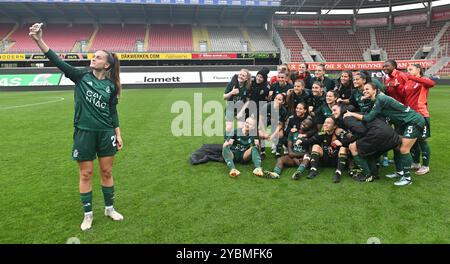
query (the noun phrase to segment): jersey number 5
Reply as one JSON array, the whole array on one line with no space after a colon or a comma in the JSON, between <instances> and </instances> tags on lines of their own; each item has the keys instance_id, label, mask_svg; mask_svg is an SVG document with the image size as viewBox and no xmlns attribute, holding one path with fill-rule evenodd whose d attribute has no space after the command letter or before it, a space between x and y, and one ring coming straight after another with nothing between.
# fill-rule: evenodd
<instances>
[{"instance_id":1,"label":"jersey number 5","mask_svg":"<svg viewBox=\"0 0 450 264\"><path fill-rule=\"evenodd\" d=\"M408 126L407 129L407 135L405 136L410 136L413 131L413 126Z\"/></svg>"}]
</instances>

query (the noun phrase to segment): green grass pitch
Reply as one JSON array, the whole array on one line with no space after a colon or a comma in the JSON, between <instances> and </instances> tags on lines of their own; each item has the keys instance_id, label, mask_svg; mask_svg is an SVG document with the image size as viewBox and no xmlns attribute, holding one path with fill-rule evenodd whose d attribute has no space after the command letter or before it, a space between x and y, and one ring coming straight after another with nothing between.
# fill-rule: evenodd
<instances>
[{"instance_id":1,"label":"green grass pitch","mask_svg":"<svg viewBox=\"0 0 450 264\"><path fill-rule=\"evenodd\" d=\"M393 167L381 170L381 179L373 183L358 183L345 174L340 184L332 184L332 169L321 169L317 179L293 181L289 178L295 168L285 169L279 181L257 178L251 174L252 165L236 165L243 173L236 179L228 178L225 164L212 162L194 167L188 164L189 155L204 143L222 143L222 137L173 137L171 131L171 121L178 115L170 113L172 103L179 99L193 102L195 92L203 93L203 100L221 100L223 88L125 90L119 106L120 123L125 147L117 156L113 172L115 178L116 196L115 207L126 217L122 223L114 222L103 216L103 202L97 164L94 179L94 218L93 229L83 233L79 227L83 215L78 190L78 173L76 163L71 160L73 101L73 91L39 92L0 92L0 186L1 192L0 243L65 243L69 237L77 237L84 243L363 243L370 237L378 237L382 243L450 243L450 188L449 153L450 109L449 105L450 87L438 86L431 90L429 100L432 133L431 144L431 173L424 176L415 176L413 185L398 188L383 174L393 171ZM270 155L263 163L264 169L273 169L275 158Z\"/></svg>"}]
</instances>

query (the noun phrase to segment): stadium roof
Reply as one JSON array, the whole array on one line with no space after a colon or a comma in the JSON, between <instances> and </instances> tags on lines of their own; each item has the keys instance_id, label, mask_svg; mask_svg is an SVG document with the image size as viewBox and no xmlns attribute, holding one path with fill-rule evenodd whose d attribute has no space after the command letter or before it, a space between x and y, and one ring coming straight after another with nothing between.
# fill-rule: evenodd
<instances>
[{"instance_id":1,"label":"stadium roof","mask_svg":"<svg viewBox=\"0 0 450 264\"><path fill-rule=\"evenodd\" d=\"M294 7L298 8L302 11L315 11L323 9L329 10L330 9L355 9L370 8L374 8L403 5L423 3L423 8L428 1L414 0L282 0L282 6L287 7ZM440 1L434 0L430 2L438 2ZM450 1L446 1L448 5Z\"/></svg>"},{"instance_id":2,"label":"stadium roof","mask_svg":"<svg viewBox=\"0 0 450 264\"><path fill-rule=\"evenodd\" d=\"M119 22L128 23L141 23L146 20L147 24L169 23L173 22L175 24L185 23L189 24L198 21L206 20L223 21L227 20L240 21L244 24L246 21L259 20L269 17L274 13L276 7L235 6L217 5L206 6L194 5L168 5L105 3L100 4L96 3L73 3L51 2L45 3L33 2L4 2L0 1L0 22L5 22L9 21L20 22L38 21L56 23L63 23L67 22L78 23L115 23Z\"/></svg>"},{"instance_id":3,"label":"stadium roof","mask_svg":"<svg viewBox=\"0 0 450 264\"><path fill-rule=\"evenodd\" d=\"M50 23L140 23L144 21L148 24L168 23L179 24L189 24L196 23L203 24L209 21L218 21L219 25L232 21L236 23L261 23L273 14L288 15L303 15L306 11L313 15L322 14L332 15L342 11L350 11L345 15L352 15L355 9L358 14L367 13L373 13L371 8L376 8L392 6L393 11L401 10L401 6L415 4L415 9L425 9L429 1L413 0L281 0L281 6L251 6L262 1L246 0L239 1L235 0L57 0L8 1L0 0L0 22L13 22L26 23L38 21ZM432 6L450 4L450 0L433 0ZM194 5L195 1L199 2L211 1L212 5ZM183 1L190 4L163 4L161 1L179 3ZM144 4L140 1L157 1L161 4ZM279 0L272 0L275 2L279 3ZM232 6L225 3L233 3ZM265 3L273 2L267 0ZM384 12L388 12L385 7Z\"/></svg>"}]
</instances>

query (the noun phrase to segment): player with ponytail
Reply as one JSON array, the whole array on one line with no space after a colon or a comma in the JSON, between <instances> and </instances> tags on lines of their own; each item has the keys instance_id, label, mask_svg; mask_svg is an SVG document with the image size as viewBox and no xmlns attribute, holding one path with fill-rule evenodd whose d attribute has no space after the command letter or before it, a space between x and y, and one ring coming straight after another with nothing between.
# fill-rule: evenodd
<instances>
[{"instance_id":1,"label":"player with ponytail","mask_svg":"<svg viewBox=\"0 0 450 264\"><path fill-rule=\"evenodd\" d=\"M123 220L123 216L113 208L114 196L114 189L112 171L114 156L118 150L123 149L123 143L119 127L119 121L116 107L122 90L120 82L120 65L117 55L103 50L96 51L91 61L89 69L84 70L78 69L61 60L59 56L46 45L42 37L42 24L37 23L30 27L29 34L48 59L52 62L70 79L75 83L75 103L74 126L72 157L79 164L79 184L80 196L84 211L84 218L80 228L84 231L90 229L93 221L92 202L92 191L93 161L98 157L100 170L102 190L105 203L104 215L116 221Z\"/></svg>"}]
</instances>

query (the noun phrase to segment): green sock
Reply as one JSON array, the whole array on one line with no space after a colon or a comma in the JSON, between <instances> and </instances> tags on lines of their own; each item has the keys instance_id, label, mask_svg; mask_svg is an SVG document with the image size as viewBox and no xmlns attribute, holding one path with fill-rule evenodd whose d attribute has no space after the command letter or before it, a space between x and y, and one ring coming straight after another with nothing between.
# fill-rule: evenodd
<instances>
[{"instance_id":1,"label":"green sock","mask_svg":"<svg viewBox=\"0 0 450 264\"><path fill-rule=\"evenodd\" d=\"M231 171L231 169L235 169L235 165L233 161L233 156L232 152L230 148L230 146L226 146L228 147L223 148L222 154L227 166Z\"/></svg>"},{"instance_id":2,"label":"green sock","mask_svg":"<svg viewBox=\"0 0 450 264\"><path fill-rule=\"evenodd\" d=\"M83 205L83 208L85 213L92 212L92 191L85 193L80 193L80 198Z\"/></svg>"},{"instance_id":3,"label":"green sock","mask_svg":"<svg viewBox=\"0 0 450 264\"><path fill-rule=\"evenodd\" d=\"M422 156L423 166L429 166L430 158L430 148L428 143L426 142L428 141L421 141L420 143L419 141L421 152L422 152Z\"/></svg>"},{"instance_id":4,"label":"green sock","mask_svg":"<svg viewBox=\"0 0 450 264\"><path fill-rule=\"evenodd\" d=\"M416 141L416 142L411 149L411 152L410 152L414 163L420 163L420 145L418 141Z\"/></svg>"},{"instance_id":5,"label":"green sock","mask_svg":"<svg viewBox=\"0 0 450 264\"><path fill-rule=\"evenodd\" d=\"M259 151L257 147L253 146L251 150L252 160L253 163L255 168L260 168L261 166L261 159Z\"/></svg>"},{"instance_id":6,"label":"green sock","mask_svg":"<svg viewBox=\"0 0 450 264\"><path fill-rule=\"evenodd\" d=\"M297 169L298 172L303 173L305 170L305 165L304 164L300 164Z\"/></svg>"},{"instance_id":7,"label":"green sock","mask_svg":"<svg viewBox=\"0 0 450 264\"><path fill-rule=\"evenodd\" d=\"M278 173L276 174L281 175L282 170L283 169L277 166L273 169L273 172Z\"/></svg>"},{"instance_id":8,"label":"green sock","mask_svg":"<svg viewBox=\"0 0 450 264\"><path fill-rule=\"evenodd\" d=\"M401 172L403 169L403 167L402 162L400 157L401 155L399 150L395 149L394 150L394 162L396 169L397 172Z\"/></svg>"},{"instance_id":9,"label":"green sock","mask_svg":"<svg viewBox=\"0 0 450 264\"><path fill-rule=\"evenodd\" d=\"M408 154L400 154L401 159L403 166L403 172L405 177L410 177L410 170L412 162L412 157L410 153L406 153Z\"/></svg>"},{"instance_id":10,"label":"green sock","mask_svg":"<svg viewBox=\"0 0 450 264\"><path fill-rule=\"evenodd\" d=\"M298 165L297 171L301 173L303 173L308 165L310 164L310 157L307 155L306 154L303 158L303 160L299 166Z\"/></svg>"},{"instance_id":11,"label":"green sock","mask_svg":"<svg viewBox=\"0 0 450 264\"><path fill-rule=\"evenodd\" d=\"M108 187L102 186L102 190L104 198L105 206L113 206L114 200L114 186Z\"/></svg>"},{"instance_id":12,"label":"green sock","mask_svg":"<svg viewBox=\"0 0 450 264\"><path fill-rule=\"evenodd\" d=\"M311 159L310 161L311 165L311 169L317 170L317 169L319 162L320 156L318 152L313 151L312 153L311 151Z\"/></svg>"},{"instance_id":13,"label":"green sock","mask_svg":"<svg viewBox=\"0 0 450 264\"><path fill-rule=\"evenodd\" d=\"M341 174L345 167L347 159L347 155L345 154L339 154L338 159L337 169L336 172L339 172Z\"/></svg>"},{"instance_id":14,"label":"green sock","mask_svg":"<svg viewBox=\"0 0 450 264\"><path fill-rule=\"evenodd\" d=\"M363 171L365 175L370 175L370 171L369 166L366 160L358 155L354 155L353 158L355 162Z\"/></svg>"}]
</instances>

